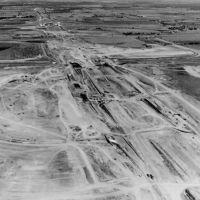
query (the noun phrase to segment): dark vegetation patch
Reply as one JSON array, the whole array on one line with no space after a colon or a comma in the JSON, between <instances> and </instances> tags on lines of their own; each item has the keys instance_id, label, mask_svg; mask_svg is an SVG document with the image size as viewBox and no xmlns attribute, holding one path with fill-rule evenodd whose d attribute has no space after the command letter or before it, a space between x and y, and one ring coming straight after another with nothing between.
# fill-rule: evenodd
<instances>
[{"instance_id":1,"label":"dark vegetation patch","mask_svg":"<svg viewBox=\"0 0 200 200\"><path fill-rule=\"evenodd\" d=\"M10 60L21 59L30 58L40 55L44 54L43 53L41 47L39 44L27 43L21 43L23 44L17 43L10 43L6 44L2 44L0 54L0 60Z\"/></svg>"}]
</instances>

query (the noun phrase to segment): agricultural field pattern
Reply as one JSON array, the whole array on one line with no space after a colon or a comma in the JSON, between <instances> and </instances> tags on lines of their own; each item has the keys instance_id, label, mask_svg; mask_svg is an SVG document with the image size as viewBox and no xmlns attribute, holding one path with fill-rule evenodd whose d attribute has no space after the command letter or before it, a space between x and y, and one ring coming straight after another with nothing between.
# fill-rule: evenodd
<instances>
[{"instance_id":1,"label":"agricultural field pattern","mask_svg":"<svg viewBox=\"0 0 200 200\"><path fill-rule=\"evenodd\" d=\"M190 3L177 3L150 1L67 1L24 1L0 0L0 200L188 200L200 200L200 12L200 2Z\"/></svg>"}]
</instances>

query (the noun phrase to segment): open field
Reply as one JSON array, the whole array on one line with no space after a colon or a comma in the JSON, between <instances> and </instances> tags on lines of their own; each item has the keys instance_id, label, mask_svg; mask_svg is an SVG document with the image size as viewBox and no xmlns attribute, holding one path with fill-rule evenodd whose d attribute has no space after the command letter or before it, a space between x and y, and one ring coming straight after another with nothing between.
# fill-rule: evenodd
<instances>
[{"instance_id":1,"label":"open field","mask_svg":"<svg viewBox=\"0 0 200 200\"><path fill-rule=\"evenodd\" d=\"M134 1L93 1L50 1L0 1L0 200L158 200L200 200L200 78L199 25L200 3L182 3L178 1L172 4L166 1L162 3Z\"/></svg>"}]
</instances>

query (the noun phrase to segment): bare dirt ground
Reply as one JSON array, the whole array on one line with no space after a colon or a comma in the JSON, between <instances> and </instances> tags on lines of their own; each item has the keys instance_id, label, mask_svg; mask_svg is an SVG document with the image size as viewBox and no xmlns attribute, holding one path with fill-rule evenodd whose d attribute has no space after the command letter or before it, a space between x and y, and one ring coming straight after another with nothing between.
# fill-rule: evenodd
<instances>
[{"instance_id":1,"label":"bare dirt ground","mask_svg":"<svg viewBox=\"0 0 200 200\"><path fill-rule=\"evenodd\" d=\"M13 10L18 14L17 19L21 19L19 27L23 29L34 29L35 41L31 41L30 35L22 36L15 40L19 42L32 42L39 47L39 55L13 59L1 59L0 84L0 200L146 200L200 200L200 112L198 100L186 94L179 88L173 89L167 81L167 76L162 67L163 63L169 63L173 71L172 65L185 59L199 60L199 51L176 43L166 41L156 35L153 39L141 38L141 46L123 46L128 42L120 40L120 44L114 41L102 43L102 38L95 41L85 41L81 36L83 31L77 29L78 25L76 9L82 9L86 7L80 14L88 16L89 8L85 5L67 5L64 16L72 14L77 26L73 28L67 28L67 24L72 27L71 17L65 24L63 18L59 16L63 8L59 5L47 5L47 9L39 3L28 5L1 6L1 13L9 19L17 20L12 16ZM107 4L103 16L109 16L113 9L107 9L114 4ZM184 69L191 74L196 74L194 67L187 65ZM118 19L126 9L119 6L120 14L113 14ZM89 4L96 12L103 5ZM111 25L119 29L119 25ZM90 21L91 28L94 22ZM129 15L134 18L134 14ZM91 34L90 29L87 34Z\"/></svg>"}]
</instances>

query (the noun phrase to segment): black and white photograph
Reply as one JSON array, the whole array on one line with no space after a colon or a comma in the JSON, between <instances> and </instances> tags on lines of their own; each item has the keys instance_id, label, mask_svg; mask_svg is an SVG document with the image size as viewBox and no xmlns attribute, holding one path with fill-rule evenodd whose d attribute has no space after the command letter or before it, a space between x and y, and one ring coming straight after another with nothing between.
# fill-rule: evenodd
<instances>
[{"instance_id":1,"label":"black and white photograph","mask_svg":"<svg viewBox=\"0 0 200 200\"><path fill-rule=\"evenodd\" d=\"M0 200L200 200L200 0L0 0Z\"/></svg>"}]
</instances>

